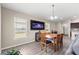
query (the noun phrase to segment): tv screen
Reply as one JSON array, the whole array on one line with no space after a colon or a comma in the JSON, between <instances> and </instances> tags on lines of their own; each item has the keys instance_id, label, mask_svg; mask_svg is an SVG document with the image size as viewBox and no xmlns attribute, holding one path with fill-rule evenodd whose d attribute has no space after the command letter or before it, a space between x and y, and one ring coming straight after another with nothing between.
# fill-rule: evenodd
<instances>
[{"instance_id":1,"label":"tv screen","mask_svg":"<svg viewBox=\"0 0 79 59\"><path fill-rule=\"evenodd\" d=\"M44 30L45 28L44 22L39 21L31 20L31 30Z\"/></svg>"}]
</instances>

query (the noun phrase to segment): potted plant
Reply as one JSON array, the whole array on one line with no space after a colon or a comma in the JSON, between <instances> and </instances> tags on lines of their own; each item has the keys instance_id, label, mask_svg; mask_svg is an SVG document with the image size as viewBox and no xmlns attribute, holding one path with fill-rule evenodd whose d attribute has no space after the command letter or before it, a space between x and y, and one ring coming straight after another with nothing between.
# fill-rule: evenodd
<instances>
[{"instance_id":1,"label":"potted plant","mask_svg":"<svg viewBox=\"0 0 79 59\"><path fill-rule=\"evenodd\" d=\"M11 49L13 50L7 51L6 55L22 55L19 53L21 52L15 49Z\"/></svg>"}]
</instances>

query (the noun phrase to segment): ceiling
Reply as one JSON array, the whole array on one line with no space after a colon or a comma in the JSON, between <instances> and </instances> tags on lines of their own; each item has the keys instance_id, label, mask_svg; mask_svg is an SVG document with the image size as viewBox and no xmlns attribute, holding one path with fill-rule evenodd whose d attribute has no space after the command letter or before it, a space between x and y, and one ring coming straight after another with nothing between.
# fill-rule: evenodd
<instances>
[{"instance_id":1,"label":"ceiling","mask_svg":"<svg viewBox=\"0 0 79 59\"><path fill-rule=\"evenodd\" d=\"M30 14L30 15L42 17L42 18L50 20L50 16L52 15L52 4L54 3L5 3L1 5L3 6L1 7L5 7L9 9L10 9L21 12ZM54 11L55 9L54 13L55 15L61 18L62 19L56 19L59 20L65 20L70 19L74 17L78 17L79 15L79 3L55 3L54 2L55 7Z\"/></svg>"}]
</instances>

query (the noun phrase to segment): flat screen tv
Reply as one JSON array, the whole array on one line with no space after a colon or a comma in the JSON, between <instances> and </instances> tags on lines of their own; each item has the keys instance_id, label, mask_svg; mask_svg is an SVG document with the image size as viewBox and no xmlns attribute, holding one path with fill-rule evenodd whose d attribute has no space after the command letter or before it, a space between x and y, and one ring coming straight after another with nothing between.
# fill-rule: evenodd
<instances>
[{"instance_id":1,"label":"flat screen tv","mask_svg":"<svg viewBox=\"0 0 79 59\"><path fill-rule=\"evenodd\" d=\"M39 21L31 20L31 30L44 30L45 29L45 25L44 22Z\"/></svg>"}]
</instances>

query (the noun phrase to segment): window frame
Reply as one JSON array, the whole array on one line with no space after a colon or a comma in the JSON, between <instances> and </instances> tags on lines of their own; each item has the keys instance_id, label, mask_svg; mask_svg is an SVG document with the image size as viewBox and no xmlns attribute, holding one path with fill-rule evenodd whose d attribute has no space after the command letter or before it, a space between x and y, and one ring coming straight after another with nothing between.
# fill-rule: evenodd
<instances>
[{"instance_id":1,"label":"window frame","mask_svg":"<svg viewBox=\"0 0 79 59\"><path fill-rule=\"evenodd\" d=\"M23 18L19 17L14 17L14 39L20 39L27 38L27 20ZM17 19L21 19L25 20L25 31L24 34L25 32L25 37L16 37L16 24L17 20L16 22Z\"/></svg>"}]
</instances>

